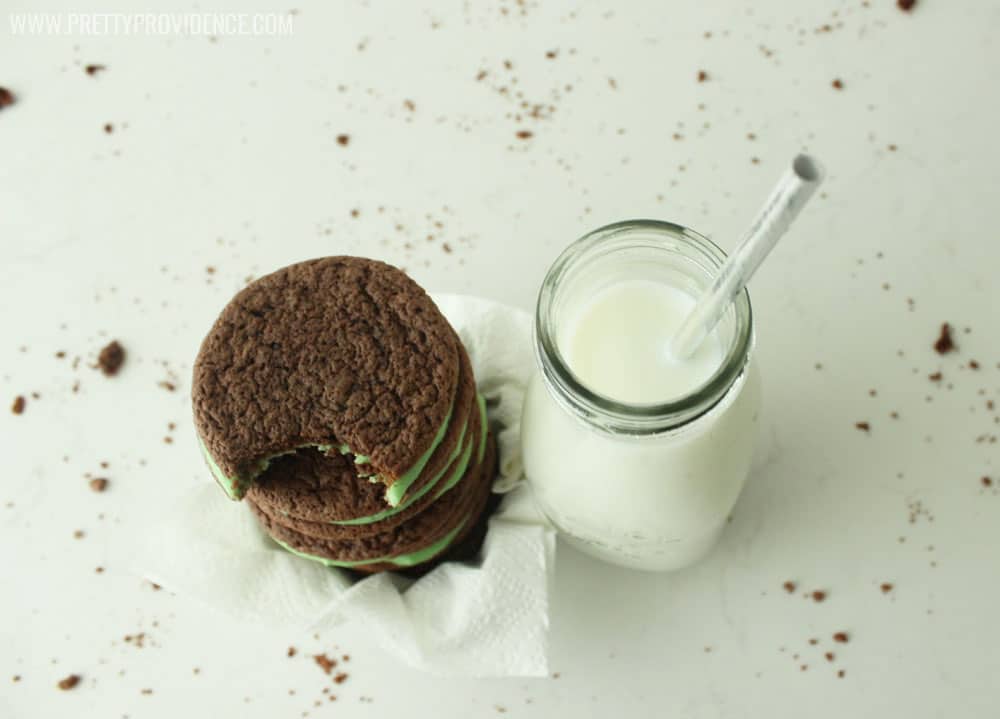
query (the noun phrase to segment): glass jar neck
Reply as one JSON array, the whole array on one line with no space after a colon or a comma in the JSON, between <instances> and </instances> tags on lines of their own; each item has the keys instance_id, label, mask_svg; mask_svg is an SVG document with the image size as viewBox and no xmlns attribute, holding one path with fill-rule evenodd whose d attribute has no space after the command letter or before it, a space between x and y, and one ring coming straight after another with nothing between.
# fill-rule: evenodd
<instances>
[{"instance_id":1,"label":"glass jar neck","mask_svg":"<svg viewBox=\"0 0 1000 719\"><path fill-rule=\"evenodd\" d=\"M573 243L559 256L546 275L539 294L535 318L535 351L542 375L551 394L566 410L599 430L620 435L653 435L676 429L705 414L722 399L744 371L753 345L752 313L747 290L740 292L715 329L722 351L722 363L706 381L685 394L666 402L639 404L621 402L591 390L571 370L561 346L561 328L565 327L575 310L604 288L626 280L648 280L665 283L696 297L711 283L725 259L725 253L707 238L676 224L651 220L630 220L601 227Z\"/></svg>"}]
</instances>

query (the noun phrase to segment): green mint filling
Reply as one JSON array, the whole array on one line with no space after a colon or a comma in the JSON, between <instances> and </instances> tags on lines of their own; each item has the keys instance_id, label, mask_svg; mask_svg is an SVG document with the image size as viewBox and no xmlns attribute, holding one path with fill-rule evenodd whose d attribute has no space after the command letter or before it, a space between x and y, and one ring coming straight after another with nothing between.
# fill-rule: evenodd
<instances>
[{"instance_id":1,"label":"green mint filling","mask_svg":"<svg viewBox=\"0 0 1000 719\"><path fill-rule=\"evenodd\" d=\"M245 493L245 486L240 490L237 478L228 478L212 457L203 441L199 438L199 444L204 458L213 476L217 482L224 490L230 499L240 499Z\"/></svg>"},{"instance_id":2,"label":"green mint filling","mask_svg":"<svg viewBox=\"0 0 1000 719\"><path fill-rule=\"evenodd\" d=\"M477 393L476 397L480 412L481 426L481 433L480 444L477 456L477 463L482 462L485 453L488 428L488 424L485 400L482 395Z\"/></svg>"},{"instance_id":3,"label":"green mint filling","mask_svg":"<svg viewBox=\"0 0 1000 719\"><path fill-rule=\"evenodd\" d=\"M471 459L472 451L474 442L471 437L459 463L455 470L444 485L439 490L435 496L435 501L443 495L455 486L461 479L464 475Z\"/></svg>"},{"instance_id":4,"label":"green mint filling","mask_svg":"<svg viewBox=\"0 0 1000 719\"><path fill-rule=\"evenodd\" d=\"M294 555L320 563L330 567L342 567L347 568L365 565L388 563L396 566L407 567L419 564L432 558L446 549L464 526L469 519L468 515L457 526L441 539L422 549L393 557L385 557L352 561L343 561L330 559L313 555L296 550L280 540L274 539L277 544Z\"/></svg>"},{"instance_id":5,"label":"green mint filling","mask_svg":"<svg viewBox=\"0 0 1000 719\"><path fill-rule=\"evenodd\" d=\"M468 429L468 420L462 428L459 440L449 456L444 468L415 494L404 502L400 506L382 511L373 515L347 520L334 521L329 523L339 525L360 525L373 523L395 515L403 511L429 492L455 463L456 459L462 450L462 446ZM472 442L471 437L467 449L463 456L468 455Z\"/></svg>"},{"instance_id":6,"label":"green mint filling","mask_svg":"<svg viewBox=\"0 0 1000 719\"><path fill-rule=\"evenodd\" d=\"M419 476L437 447L441 442L446 434L453 409L449 409L447 416L435 436L429 448L422 454L414 465L388 487L385 496L387 503L392 507L397 507L408 489Z\"/></svg>"}]
</instances>

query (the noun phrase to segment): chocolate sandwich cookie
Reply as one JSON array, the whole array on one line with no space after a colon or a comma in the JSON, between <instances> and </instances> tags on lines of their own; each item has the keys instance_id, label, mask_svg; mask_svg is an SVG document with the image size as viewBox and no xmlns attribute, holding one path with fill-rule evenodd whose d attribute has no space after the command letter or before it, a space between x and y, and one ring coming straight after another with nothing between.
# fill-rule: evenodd
<instances>
[{"instance_id":1,"label":"chocolate sandwich cookie","mask_svg":"<svg viewBox=\"0 0 1000 719\"><path fill-rule=\"evenodd\" d=\"M482 400L477 397L471 363L455 335L460 361L460 372L455 405L445 438L437 448L421 474L412 484L395 507L387 505L384 485L371 481L371 468L350 455L341 455L335 448L325 453L313 448L301 449L292 454L276 458L264 473L260 475L248 491L247 496L270 515L304 523L330 523L330 536L341 537L373 534L405 521L423 509L433 499L434 489L454 476L461 477L470 461L472 447L484 432ZM392 522L380 529L370 526L381 521Z\"/></svg>"},{"instance_id":2,"label":"chocolate sandwich cookie","mask_svg":"<svg viewBox=\"0 0 1000 719\"><path fill-rule=\"evenodd\" d=\"M301 451L288 457L278 459L248 492L247 498L280 525L316 538L336 539L357 538L385 532L413 518L469 477L470 473L483 459L487 439L485 404L479 397L473 396L473 411L458 444L451 453L453 459L407 501L395 508L386 508L377 488L371 484L357 479L359 468L346 457ZM363 490L373 497L369 503L374 509L357 509L355 499ZM345 507L352 507L351 512L356 518L347 520L310 520L305 517L346 516ZM360 511L374 513L357 516Z\"/></svg>"},{"instance_id":3,"label":"chocolate sandwich cookie","mask_svg":"<svg viewBox=\"0 0 1000 719\"><path fill-rule=\"evenodd\" d=\"M477 409L477 403L482 404L482 398L478 396L475 378L470 359L457 334L452 328L451 332L458 353L460 370L451 418L445 438L419 476L415 477L411 483L397 482L386 491L386 498L391 506L400 507L410 503L415 495L440 478L443 470L457 458L464 439L468 434L469 424ZM446 442L451 449L444 449Z\"/></svg>"},{"instance_id":4,"label":"chocolate sandwich cookie","mask_svg":"<svg viewBox=\"0 0 1000 719\"><path fill-rule=\"evenodd\" d=\"M204 341L195 364L192 395L196 427L211 471L230 497L239 500L276 458L308 447L324 452L334 449L369 467L371 476L360 481L380 484L388 507L397 506L445 439L454 412L461 361L452 328L424 291L402 272L381 262L356 257L330 257L295 264L260 279L243 289L225 308Z\"/></svg>"},{"instance_id":5,"label":"chocolate sandwich cookie","mask_svg":"<svg viewBox=\"0 0 1000 719\"><path fill-rule=\"evenodd\" d=\"M498 455L494 437L490 435L482 469L480 492L478 503L462 522L457 531L444 543L425 551L425 555L430 553L430 559L423 559L419 562L413 562L413 556L374 564L356 566L351 569L358 572L369 573L384 571L402 571L409 576L418 576L432 568L435 564L448 561L467 561L473 559L478 553L487 533L489 517L499 505L500 496L491 492L497 472Z\"/></svg>"},{"instance_id":6,"label":"chocolate sandwich cookie","mask_svg":"<svg viewBox=\"0 0 1000 719\"><path fill-rule=\"evenodd\" d=\"M489 495L495 470L495 451L493 442L489 442L484 462L473 468L470 482L461 482L454 492L449 492L411 520L385 532L360 539L336 540L314 538L283 526L250 500L250 507L264 528L279 544L296 554L332 566L345 567L366 571L412 566L429 560L444 551L474 525Z\"/></svg>"},{"instance_id":7,"label":"chocolate sandwich cookie","mask_svg":"<svg viewBox=\"0 0 1000 719\"><path fill-rule=\"evenodd\" d=\"M426 572L438 563L451 561L462 562L472 559L478 554L486 535L490 517L499 505L500 496L492 493L493 481L496 477L498 460L496 442L490 434L488 449L484 458L478 501L471 512L464 518L456 531L446 541L424 552L431 557L415 563L411 558L359 565L350 569L368 574L375 572L403 571L410 576L418 576Z\"/></svg>"}]
</instances>

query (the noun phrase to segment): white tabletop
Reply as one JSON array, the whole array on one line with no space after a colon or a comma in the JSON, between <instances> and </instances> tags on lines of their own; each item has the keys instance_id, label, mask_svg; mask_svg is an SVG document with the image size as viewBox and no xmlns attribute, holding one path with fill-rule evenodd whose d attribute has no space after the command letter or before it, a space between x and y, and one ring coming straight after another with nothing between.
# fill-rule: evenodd
<instances>
[{"instance_id":1,"label":"white tabletop","mask_svg":"<svg viewBox=\"0 0 1000 719\"><path fill-rule=\"evenodd\" d=\"M311 716L658 716L696 717L995 716L999 582L1000 498L980 477L997 481L997 415L985 403L1000 394L995 304L1000 245L994 237L1000 151L996 136L999 7L990 0L920 0L908 15L893 0L713 2L424 1L296 3L291 37L15 35L0 17L0 81L19 101L0 111L0 317L0 435L9 464L0 481L0 716L172 717L220 711L248 718ZM804 147L824 161L830 174L822 192L752 283L766 410L760 459L718 549L698 566L673 574L641 574L604 566L559 545L550 650L556 679L435 679L398 665L351 625L319 637L238 624L141 581L130 561L129 539L188 487L208 480L193 440L189 407L190 363L211 320L244 279L299 259L338 253L364 254L397 263L432 290L472 293L530 308L547 265L570 240L603 223L636 216L669 219L698 229L729 249L790 157ZM110 380L89 367L100 347L114 337L130 354L121 374ZM216 4L157 3L169 13L273 11L263 0ZM348 653L347 680L336 686L309 659L314 652ZM942 321L955 325L958 352L939 357L931 347ZM30 9L67 13L91 8L74 0L50 0ZM103 495L89 490L85 473L111 478ZM83 677L76 690L61 692L55 682L73 672ZM6 410L17 394L28 397L22 416ZM101 10L135 11L121 0ZM802 595L827 591L821 604ZM1 11L29 9L15 0Z\"/></svg>"}]
</instances>

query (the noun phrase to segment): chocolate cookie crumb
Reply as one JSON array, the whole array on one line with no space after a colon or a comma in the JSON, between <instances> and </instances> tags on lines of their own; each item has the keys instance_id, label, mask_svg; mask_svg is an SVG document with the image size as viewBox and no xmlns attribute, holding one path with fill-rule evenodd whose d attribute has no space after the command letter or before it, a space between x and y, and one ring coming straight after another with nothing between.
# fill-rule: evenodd
<instances>
[{"instance_id":1,"label":"chocolate cookie crumb","mask_svg":"<svg viewBox=\"0 0 1000 719\"><path fill-rule=\"evenodd\" d=\"M859 430L865 432L870 432L870 423L866 421L855 422L855 427Z\"/></svg>"},{"instance_id":2,"label":"chocolate cookie crumb","mask_svg":"<svg viewBox=\"0 0 1000 719\"><path fill-rule=\"evenodd\" d=\"M159 381L158 386L170 392L174 392L176 390L176 386L174 383L167 381Z\"/></svg>"},{"instance_id":3,"label":"chocolate cookie crumb","mask_svg":"<svg viewBox=\"0 0 1000 719\"><path fill-rule=\"evenodd\" d=\"M333 677L333 681L337 684L341 684L347 679L349 675L343 672L339 672Z\"/></svg>"},{"instance_id":4,"label":"chocolate cookie crumb","mask_svg":"<svg viewBox=\"0 0 1000 719\"><path fill-rule=\"evenodd\" d=\"M792 581L785 581L782 586L787 593L794 593L797 587L796 583Z\"/></svg>"},{"instance_id":5,"label":"chocolate cookie crumb","mask_svg":"<svg viewBox=\"0 0 1000 719\"><path fill-rule=\"evenodd\" d=\"M107 488L110 481L106 478L99 478L94 478L89 481L89 486L92 491L97 492L104 492Z\"/></svg>"},{"instance_id":6,"label":"chocolate cookie crumb","mask_svg":"<svg viewBox=\"0 0 1000 719\"><path fill-rule=\"evenodd\" d=\"M99 566L95 568L95 573L100 574L104 573L104 568L100 566Z\"/></svg>"},{"instance_id":7,"label":"chocolate cookie crumb","mask_svg":"<svg viewBox=\"0 0 1000 719\"><path fill-rule=\"evenodd\" d=\"M811 598L816 602L822 602L826 600L827 595L825 591L821 590L816 590L811 593Z\"/></svg>"},{"instance_id":8,"label":"chocolate cookie crumb","mask_svg":"<svg viewBox=\"0 0 1000 719\"><path fill-rule=\"evenodd\" d=\"M533 132L528 130L521 130L516 133L516 136L518 139L527 140L533 137Z\"/></svg>"},{"instance_id":9,"label":"chocolate cookie crumb","mask_svg":"<svg viewBox=\"0 0 1000 719\"><path fill-rule=\"evenodd\" d=\"M125 635L123 639L126 643L133 644L138 648L143 648L145 645L146 635L143 631L135 635Z\"/></svg>"},{"instance_id":10,"label":"chocolate cookie crumb","mask_svg":"<svg viewBox=\"0 0 1000 719\"><path fill-rule=\"evenodd\" d=\"M970 360L969 363L969 368L973 370L977 370L980 368L980 364L975 360Z\"/></svg>"},{"instance_id":11,"label":"chocolate cookie crumb","mask_svg":"<svg viewBox=\"0 0 1000 719\"><path fill-rule=\"evenodd\" d=\"M11 412L16 415L20 415L24 412L26 405L26 400L24 396L18 395L14 400L11 407Z\"/></svg>"},{"instance_id":12,"label":"chocolate cookie crumb","mask_svg":"<svg viewBox=\"0 0 1000 719\"><path fill-rule=\"evenodd\" d=\"M113 133L114 129L114 125L111 123L108 123L104 124L103 129L106 134L110 134Z\"/></svg>"},{"instance_id":13,"label":"chocolate cookie crumb","mask_svg":"<svg viewBox=\"0 0 1000 719\"><path fill-rule=\"evenodd\" d=\"M837 677L839 678L843 678L845 675L845 670L839 670L837 673Z\"/></svg>"},{"instance_id":14,"label":"chocolate cookie crumb","mask_svg":"<svg viewBox=\"0 0 1000 719\"><path fill-rule=\"evenodd\" d=\"M819 640L816 638L810 638L808 641L809 644L814 646L817 645Z\"/></svg>"},{"instance_id":15,"label":"chocolate cookie crumb","mask_svg":"<svg viewBox=\"0 0 1000 719\"><path fill-rule=\"evenodd\" d=\"M0 109L13 105L16 101L15 95L10 91L4 87L0 87Z\"/></svg>"},{"instance_id":16,"label":"chocolate cookie crumb","mask_svg":"<svg viewBox=\"0 0 1000 719\"><path fill-rule=\"evenodd\" d=\"M844 632L838 632L833 635L833 641L840 643L847 643L849 639L848 633Z\"/></svg>"},{"instance_id":17,"label":"chocolate cookie crumb","mask_svg":"<svg viewBox=\"0 0 1000 719\"><path fill-rule=\"evenodd\" d=\"M84 69L87 75L94 76L101 72L106 71L106 66L102 64L87 64Z\"/></svg>"},{"instance_id":18,"label":"chocolate cookie crumb","mask_svg":"<svg viewBox=\"0 0 1000 719\"><path fill-rule=\"evenodd\" d=\"M331 674L332 670L337 664L336 660L328 657L324 654L318 654L313 657L317 665L327 674Z\"/></svg>"},{"instance_id":19,"label":"chocolate cookie crumb","mask_svg":"<svg viewBox=\"0 0 1000 719\"><path fill-rule=\"evenodd\" d=\"M347 146L350 141L350 136L346 134L341 134L336 137L337 143L342 146Z\"/></svg>"},{"instance_id":20,"label":"chocolate cookie crumb","mask_svg":"<svg viewBox=\"0 0 1000 719\"><path fill-rule=\"evenodd\" d=\"M839 78L833 80L831 84L834 89L838 90L842 90L844 87L844 83Z\"/></svg>"},{"instance_id":21,"label":"chocolate cookie crumb","mask_svg":"<svg viewBox=\"0 0 1000 719\"><path fill-rule=\"evenodd\" d=\"M81 539L85 536L85 532L82 530L75 530L73 533L73 537L76 539Z\"/></svg>"},{"instance_id":22,"label":"chocolate cookie crumb","mask_svg":"<svg viewBox=\"0 0 1000 719\"><path fill-rule=\"evenodd\" d=\"M980 479L983 486L988 488L993 485L993 480L988 476L984 476Z\"/></svg>"},{"instance_id":23,"label":"chocolate cookie crumb","mask_svg":"<svg viewBox=\"0 0 1000 719\"><path fill-rule=\"evenodd\" d=\"M887 583L881 583L880 588L883 594L888 594L893 590L894 586L892 583L885 582Z\"/></svg>"},{"instance_id":24,"label":"chocolate cookie crumb","mask_svg":"<svg viewBox=\"0 0 1000 719\"><path fill-rule=\"evenodd\" d=\"M707 81L708 77L708 73L703 70L699 70L697 74L697 81L700 83Z\"/></svg>"},{"instance_id":25,"label":"chocolate cookie crumb","mask_svg":"<svg viewBox=\"0 0 1000 719\"><path fill-rule=\"evenodd\" d=\"M297 649L293 646L289 646L286 653L288 658L294 657L297 653Z\"/></svg>"},{"instance_id":26,"label":"chocolate cookie crumb","mask_svg":"<svg viewBox=\"0 0 1000 719\"><path fill-rule=\"evenodd\" d=\"M835 658L835 654L832 652L825 652L824 656L828 662L833 662Z\"/></svg>"},{"instance_id":27,"label":"chocolate cookie crumb","mask_svg":"<svg viewBox=\"0 0 1000 719\"><path fill-rule=\"evenodd\" d=\"M908 12L912 10L916 3L916 0L897 0L897 6L901 11Z\"/></svg>"},{"instance_id":28,"label":"chocolate cookie crumb","mask_svg":"<svg viewBox=\"0 0 1000 719\"><path fill-rule=\"evenodd\" d=\"M928 375L928 379L933 382L940 382L943 377L942 371L938 371Z\"/></svg>"},{"instance_id":29,"label":"chocolate cookie crumb","mask_svg":"<svg viewBox=\"0 0 1000 719\"><path fill-rule=\"evenodd\" d=\"M940 333L938 339L934 342L933 347L936 352L943 355L954 350L955 346L952 337L950 324L946 322L941 325Z\"/></svg>"},{"instance_id":30,"label":"chocolate cookie crumb","mask_svg":"<svg viewBox=\"0 0 1000 719\"><path fill-rule=\"evenodd\" d=\"M113 376L117 374L125 360L125 350L119 342L116 340L110 343L101 350L98 357L98 367L105 376Z\"/></svg>"},{"instance_id":31,"label":"chocolate cookie crumb","mask_svg":"<svg viewBox=\"0 0 1000 719\"><path fill-rule=\"evenodd\" d=\"M61 690L66 691L70 690L76 687L81 680L81 676L76 674L72 674L62 679L57 683L57 687Z\"/></svg>"}]
</instances>

